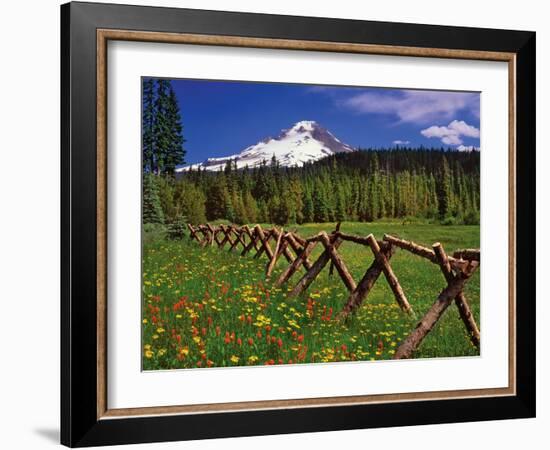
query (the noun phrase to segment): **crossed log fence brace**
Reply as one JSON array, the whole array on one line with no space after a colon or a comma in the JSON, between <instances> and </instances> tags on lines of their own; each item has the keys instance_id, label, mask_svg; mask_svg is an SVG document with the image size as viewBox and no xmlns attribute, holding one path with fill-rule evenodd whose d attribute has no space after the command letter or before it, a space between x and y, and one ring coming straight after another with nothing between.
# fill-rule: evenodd
<instances>
[{"instance_id":1,"label":"crossed log fence brace","mask_svg":"<svg viewBox=\"0 0 550 450\"><path fill-rule=\"evenodd\" d=\"M264 229L258 224L251 229L247 226L223 225L213 226L209 224L195 226L188 224L190 239L194 239L202 246L213 246L215 242L220 249L229 243L229 252L235 251L242 246L241 257L255 249L254 258L258 259L263 255L267 256L266 279L270 280L277 262L282 255L288 261L288 265L274 282L275 286L279 287L289 282L292 276L302 268L305 272L300 279L287 294L289 298L298 296L307 290L311 284L330 261L330 276L335 268L350 295L338 317L344 319L357 310L361 305L382 273L388 283L399 306L403 312L414 316L413 310L390 264L391 259L396 248L406 250L439 266L447 285L439 294L436 300L415 328L401 344L394 355L394 359L410 358L446 310L454 301L472 344L479 348L480 344L480 333L462 289L480 264L480 249L468 249L455 251L452 256L448 256L440 243L434 243L431 249L406 240L385 234L382 240L377 240L371 233L367 237L347 234L340 231L340 223L330 234L323 231L309 238L303 238L295 232L276 228ZM374 259L359 282L355 281L337 250L345 240L369 247L373 253ZM310 257L317 244L325 248L320 256L312 263ZM271 247L270 241L274 241L274 248Z\"/></svg>"}]
</instances>

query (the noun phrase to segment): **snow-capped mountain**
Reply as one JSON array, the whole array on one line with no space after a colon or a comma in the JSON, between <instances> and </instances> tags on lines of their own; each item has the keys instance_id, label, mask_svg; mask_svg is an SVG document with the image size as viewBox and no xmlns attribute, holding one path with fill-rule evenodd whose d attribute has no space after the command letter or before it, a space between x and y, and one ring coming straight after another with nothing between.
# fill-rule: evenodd
<instances>
[{"instance_id":1,"label":"snow-capped mountain","mask_svg":"<svg viewBox=\"0 0 550 450\"><path fill-rule=\"evenodd\" d=\"M281 166L302 166L307 162L315 161L336 153L349 152L356 150L341 141L314 121L299 121L290 128L282 131L278 137L269 137L235 155L216 158L208 158L205 162L178 168L176 172L187 171L191 168L196 170L199 166L202 170L217 171L224 168L228 160L234 161L239 169L247 166L251 168L261 165L264 160L269 164L274 155Z\"/></svg>"}]
</instances>

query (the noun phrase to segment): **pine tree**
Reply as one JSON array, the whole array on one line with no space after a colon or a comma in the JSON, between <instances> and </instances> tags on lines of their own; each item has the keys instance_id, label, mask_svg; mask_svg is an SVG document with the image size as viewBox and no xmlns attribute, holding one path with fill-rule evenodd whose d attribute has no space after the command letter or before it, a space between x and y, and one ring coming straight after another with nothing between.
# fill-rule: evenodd
<instances>
[{"instance_id":1,"label":"pine tree","mask_svg":"<svg viewBox=\"0 0 550 450\"><path fill-rule=\"evenodd\" d=\"M451 193L451 175L449 166L447 158L443 155L441 160L441 164L437 188L439 215L440 220L444 220L448 215L451 211L452 204Z\"/></svg>"},{"instance_id":2,"label":"pine tree","mask_svg":"<svg viewBox=\"0 0 550 450\"><path fill-rule=\"evenodd\" d=\"M184 139L182 133L183 127L181 121L180 111L177 98L174 89L170 83L168 86L168 95L166 101L166 118L169 137L169 144L167 148L163 170L164 174L173 174L176 167L177 166L185 163L185 156L186 152L183 147Z\"/></svg>"},{"instance_id":3,"label":"pine tree","mask_svg":"<svg viewBox=\"0 0 550 450\"><path fill-rule=\"evenodd\" d=\"M227 207L227 199L228 195L224 177L218 175L213 181L207 189L206 204L207 219L210 220L225 218Z\"/></svg>"},{"instance_id":4,"label":"pine tree","mask_svg":"<svg viewBox=\"0 0 550 450\"><path fill-rule=\"evenodd\" d=\"M164 216L159 197L158 190L154 176L148 173L143 175L143 193L142 220L143 224L150 223L160 224L164 223Z\"/></svg>"},{"instance_id":5,"label":"pine tree","mask_svg":"<svg viewBox=\"0 0 550 450\"><path fill-rule=\"evenodd\" d=\"M256 201L248 190L246 190L244 196L243 201L246 214L249 223L256 223L258 220L258 206Z\"/></svg>"},{"instance_id":6,"label":"pine tree","mask_svg":"<svg viewBox=\"0 0 550 450\"><path fill-rule=\"evenodd\" d=\"M303 223L312 223L314 220L314 209L312 197L309 191L304 191L303 200Z\"/></svg>"},{"instance_id":7,"label":"pine tree","mask_svg":"<svg viewBox=\"0 0 550 450\"><path fill-rule=\"evenodd\" d=\"M154 155L154 160L153 173L158 175L165 172L165 166L170 150L172 138L168 114L168 90L169 84L168 80L158 79L156 83L155 115L155 119L153 127Z\"/></svg>"},{"instance_id":8,"label":"pine tree","mask_svg":"<svg viewBox=\"0 0 550 450\"><path fill-rule=\"evenodd\" d=\"M329 221L329 211L326 199L321 182L317 182L315 187L312 198L313 204L313 216L315 222L323 223Z\"/></svg>"},{"instance_id":9,"label":"pine tree","mask_svg":"<svg viewBox=\"0 0 550 450\"><path fill-rule=\"evenodd\" d=\"M153 171L154 163L154 142L153 129L155 120L154 105L154 84L153 79L150 78L143 81L142 94L142 157L143 173L150 173Z\"/></svg>"}]
</instances>

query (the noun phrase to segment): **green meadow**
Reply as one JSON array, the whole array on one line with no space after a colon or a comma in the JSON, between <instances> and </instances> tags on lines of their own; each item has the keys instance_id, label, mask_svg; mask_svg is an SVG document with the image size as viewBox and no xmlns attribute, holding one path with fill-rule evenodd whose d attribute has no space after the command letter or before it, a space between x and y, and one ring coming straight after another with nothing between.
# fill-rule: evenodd
<instances>
[{"instance_id":1,"label":"green meadow","mask_svg":"<svg viewBox=\"0 0 550 450\"><path fill-rule=\"evenodd\" d=\"M143 279L142 314L143 369L147 370L187 368L382 360L391 358L400 344L434 302L446 283L438 267L427 260L397 248L391 265L416 315L410 318L400 310L382 274L361 307L346 322L336 318L349 295L336 271L329 277L328 264L302 297L288 298L287 293L303 275L303 271L296 273L287 285L277 289L265 280L266 256L255 260L253 251L242 258L239 250L229 253L227 244L223 250L214 245L202 248L187 237L180 240L169 240L161 233L144 233L142 272ZM366 236L371 233L380 240L385 232L430 247L439 241L449 254L459 248L479 248L479 225L442 225L389 221L372 223L342 222L342 232ZM476 356L480 352L470 342L457 310L453 304L413 356L417 358ZM338 250L355 280L359 281L374 258L369 248L345 241ZM478 325L480 306L480 284L478 271L466 285L465 294ZM284 229L294 230L305 238L322 231L332 232L333 223L288 226ZM272 279L276 279L287 263L282 257L276 267ZM310 259L315 260L322 250L318 245Z\"/></svg>"}]
</instances>

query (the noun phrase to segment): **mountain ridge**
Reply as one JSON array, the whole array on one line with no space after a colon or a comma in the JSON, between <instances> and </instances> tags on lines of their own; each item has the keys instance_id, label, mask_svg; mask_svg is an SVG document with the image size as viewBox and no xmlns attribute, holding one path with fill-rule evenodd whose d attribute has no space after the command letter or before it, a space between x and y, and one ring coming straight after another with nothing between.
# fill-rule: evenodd
<instances>
[{"instance_id":1,"label":"mountain ridge","mask_svg":"<svg viewBox=\"0 0 550 450\"><path fill-rule=\"evenodd\" d=\"M257 143L246 148L237 154L221 157L212 157L202 162L177 168L175 172L184 172L200 168L209 171L216 171L223 170L229 160L234 162L239 170L247 166L251 168L260 166L264 161L269 162L274 155L281 167L300 167L309 162L317 161L328 156L339 153L346 153L355 151L356 149L341 141L330 132L315 121L309 120L301 120L288 129L283 129L277 137L267 137Z\"/></svg>"}]
</instances>

